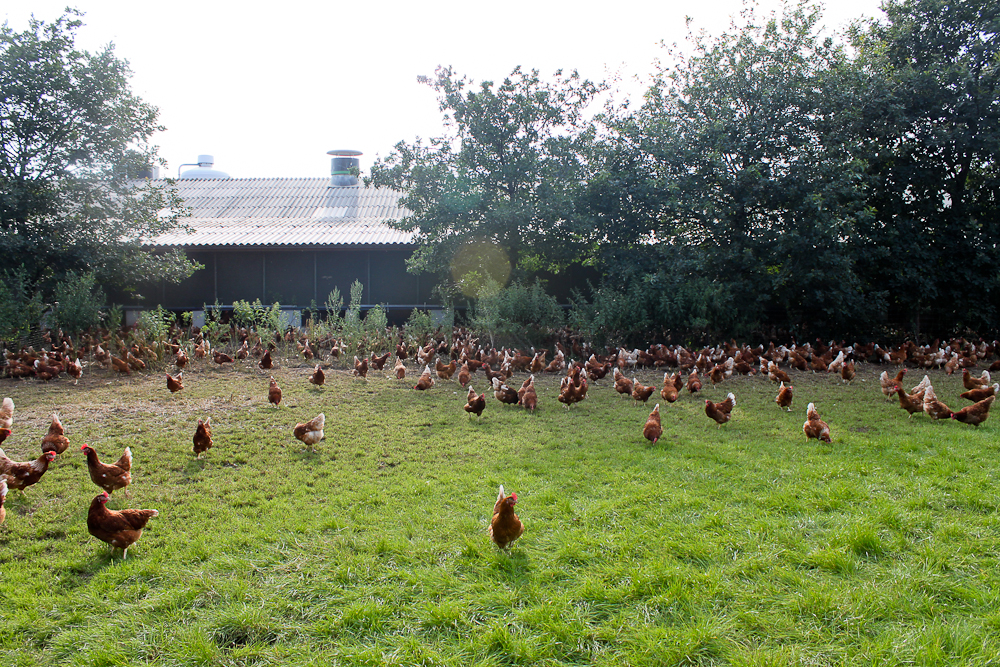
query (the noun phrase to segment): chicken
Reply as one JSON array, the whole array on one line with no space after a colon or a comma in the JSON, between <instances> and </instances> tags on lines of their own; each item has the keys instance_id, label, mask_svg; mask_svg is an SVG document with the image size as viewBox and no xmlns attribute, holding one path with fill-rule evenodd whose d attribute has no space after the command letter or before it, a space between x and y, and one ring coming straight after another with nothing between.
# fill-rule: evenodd
<instances>
[{"instance_id":1,"label":"chicken","mask_svg":"<svg viewBox=\"0 0 1000 667\"><path fill-rule=\"evenodd\" d=\"M896 385L893 390L898 395L900 407L908 412L909 417L916 413L923 413L923 401L925 390L922 390L911 395L906 394L902 387Z\"/></svg>"},{"instance_id":2,"label":"chicken","mask_svg":"<svg viewBox=\"0 0 1000 667\"><path fill-rule=\"evenodd\" d=\"M989 386L990 382L990 375L988 371L983 371L981 376L977 378L972 377L968 369L969 368L963 368L963 385L966 390L972 390L978 388Z\"/></svg>"},{"instance_id":3,"label":"chicken","mask_svg":"<svg viewBox=\"0 0 1000 667\"><path fill-rule=\"evenodd\" d=\"M895 391L894 387L903 385L903 378L907 372L907 368L901 368L897 373L895 377L890 377L887 371L882 372L879 379L882 392L886 398L886 400L890 400Z\"/></svg>"},{"instance_id":4,"label":"chicken","mask_svg":"<svg viewBox=\"0 0 1000 667\"><path fill-rule=\"evenodd\" d=\"M200 459L203 453L213 446L211 431L210 417L203 421L199 419L193 439L193 450L196 455L196 458Z\"/></svg>"},{"instance_id":5,"label":"chicken","mask_svg":"<svg viewBox=\"0 0 1000 667\"><path fill-rule=\"evenodd\" d=\"M75 359L71 361L67 359L65 366L67 374L74 379L73 385L77 385L82 375L82 365L79 359Z\"/></svg>"},{"instance_id":6,"label":"chicken","mask_svg":"<svg viewBox=\"0 0 1000 667\"><path fill-rule=\"evenodd\" d=\"M934 389L932 385L928 385L924 391L923 404L923 412L935 420L951 418L952 411L948 407L937 399Z\"/></svg>"},{"instance_id":7,"label":"chicken","mask_svg":"<svg viewBox=\"0 0 1000 667\"><path fill-rule=\"evenodd\" d=\"M321 412L318 416L305 423L299 423L294 427L293 432L294 437L306 444L309 445L311 450L315 451L314 446L324 439L325 415Z\"/></svg>"},{"instance_id":8,"label":"chicken","mask_svg":"<svg viewBox=\"0 0 1000 667\"><path fill-rule=\"evenodd\" d=\"M784 408L791 413L791 406L793 399L793 385L785 385L784 382L781 382L778 393L775 399L776 404L781 408Z\"/></svg>"},{"instance_id":9,"label":"chicken","mask_svg":"<svg viewBox=\"0 0 1000 667\"><path fill-rule=\"evenodd\" d=\"M353 374L360 377L365 378L367 377L368 367L368 361L367 357L363 359L359 360L356 355L354 358L354 369Z\"/></svg>"},{"instance_id":10,"label":"chicken","mask_svg":"<svg viewBox=\"0 0 1000 667\"><path fill-rule=\"evenodd\" d=\"M767 362L767 372L769 379L773 382L791 382L790 378L786 372L778 367L778 365L772 361Z\"/></svg>"},{"instance_id":11,"label":"chicken","mask_svg":"<svg viewBox=\"0 0 1000 667\"><path fill-rule=\"evenodd\" d=\"M403 357L397 357L394 367L394 371L396 375L397 379L404 379L406 374L406 369L403 363Z\"/></svg>"},{"instance_id":12,"label":"chicken","mask_svg":"<svg viewBox=\"0 0 1000 667\"><path fill-rule=\"evenodd\" d=\"M386 352L380 356L376 356L372 352L371 357L370 366L372 369L380 371L383 370L385 364L391 353L392 352Z\"/></svg>"},{"instance_id":13,"label":"chicken","mask_svg":"<svg viewBox=\"0 0 1000 667\"><path fill-rule=\"evenodd\" d=\"M644 386L638 382L637 378L633 378L632 382L633 384L633 388L631 394L632 398L636 401L647 402L648 400L655 390L654 385Z\"/></svg>"},{"instance_id":14,"label":"chicken","mask_svg":"<svg viewBox=\"0 0 1000 667\"><path fill-rule=\"evenodd\" d=\"M537 394L534 387L534 375L531 375L519 392L520 399L520 403L524 408L533 412L537 408L538 400Z\"/></svg>"},{"instance_id":15,"label":"chicken","mask_svg":"<svg viewBox=\"0 0 1000 667\"><path fill-rule=\"evenodd\" d=\"M455 372L457 367L457 362L453 359L449 364L442 364L440 360L436 361L435 368L437 377L443 380L449 380Z\"/></svg>"},{"instance_id":16,"label":"chicken","mask_svg":"<svg viewBox=\"0 0 1000 667\"><path fill-rule=\"evenodd\" d=\"M814 403L810 402L807 407L807 419L803 425L803 430L808 440L814 438L827 443L831 443L831 437L830 428L828 424L821 420L819 415L815 408Z\"/></svg>"},{"instance_id":17,"label":"chicken","mask_svg":"<svg viewBox=\"0 0 1000 667\"><path fill-rule=\"evenodd\" d=\"M466 405L464 406L464 410L469 413L474 414L480 418L486 406L485 393L478 395L470 385Z\"/></svg>"},{"instance_id":18,"label":"chicken","mask_svg":"<svg viewBox=\"0 0 1000 667\"><path fill-rule=\"evenodd\" d=\"M0 445L11 435L11 430L7 428L0 428Z\"/></svg>"},{"instance_id":19,"label":"chicken","mask_svg":"<svg viewBox=\"0 0 1000 667\"><path fill-rule=\"evenodd\" d=\"M9 397L5 397L0 408L0 428L8 429L8 430L12 429L13 421L13 415L15 407L13 400Z\"/></svg>"},{"instance_id":20,"label":"chicken","mask_svg":"<svg viewBox=\"0 0 1000 667\"><path fill-rule=\"evenodd\" d=\"M960 398L973 401L974 402L978 402L990 396L996 395L1000 389L1000 383L994 383L992 386L985 387L969 390L960 394Z\"/></svg>"},{"instance_id":21,"label":"chicken","mask_svg":"<svg viewBox=\"0 0 1000 667\"><path fill-rule=\"evenodd\" d=\"M171 376L168 371L165 373L166 377L166 386L171 393L176 393L184 388L183 381L183 370L177 374L177 377Z\"/></svg>"},{"instance_id":22,"label":"chicken","mask_svg":"<svg viewBox=\"0 0 1000 667\"><path fill-rule=\"evenodd\" d=\"M127 557L127 549L138 540L150 519L159 515L157 510L128 509L117 511L107 509L106 505L109 495L106 491L94 498L88 511L87 524L89 533L93 536L111 546L113 555L115 548L123 549L123 559Z\"/></svg>"},{"instance_id":23,"label":"chicken","mask_svg":"<svg viewBox=\"0 0 1000 667\"><path fill-rule=\"evenodd\" d=\"M973 405L967 406L958 411L951 414L951 418L960 422L973 425L977 427L988 418L989 410L996 397L991 395Z\"/></svg>"},{"instance_id":24,"label":"chicken","mask_svg":"<svg viewBox=\"0 0 1000 667\"><path fill-rule=\"evenodd\" d=\"M52 414L50 426L47 433L42 439L41 448L41 452L53 452L58 455L63 453L69 447L69 441L64 435L64 429L57 414Z\"/></svg>"},{"instance_id":25,"label":"chicken","mask_svg":"<svg viewBox=\"0 0 1000 667\"><path fill-rule=\"evenodd\" d=\"M9 459L1 448L0 450L0 473L6 480L9 488L23 491L27 487L37 483L47 470L50 464L56 457L56 453L52 451L43 452L37 460L26 462L15 462Z\"/></svg>"},{"instance_id":26,"label":"chicken","mask_svg":"<svg viewBox=\"0 0 1000 667\"><path fill-rule=\"evenodd\" d=\"M667 402L672 403L678 399L679 393L673 381L670 377L668 373L664 373L664 385L660 392L661 397Z\"/></svg>"},{"instance_id":27,"label":"chicken","mask_svg":"<svg viewBox=\"0 0 1000 667\"><path fill-rule=\"evenodd\" d=\"M516 404L520 401L517 392L502 382L497 376L492 379L492 383L495 399L504 404L511 405Z\"/></svg>"},{"instance_id":28,"label":"chicken","mask_svg":"<svg viewBox=\"0 0 1000 667\"><path fill-rule=\"evenodd\" d=\"M110 358L114 370L125 375L129 375L131 371L129 365L124 361L112 355Z\"/></svg>"},{"instance_id":29,"label":"chicken","mask_svg":"<svg viewBox=\"0 0 1000 667\"><path fill-rule=\"evenodd\" d=\"M263 370L267 370L273 368L273 363L271 355L270 350L266 350L258 363L259 368Z\"/></svg>"},{"instance_id":30,"label":"chicken","mask_svg":"<svg viewBox=\"0 0 1000 667\"><path fill-rule=\"evenodd\" d=\"M126 447L123 454L115 464L105 464L100 461L97 452L85 443L80 449L86 454L88 471L93 482L109 494L119 489L125 489L128 496L127 487L131 481L130 471L132 463L132 456L130 448Z\"/></svg>"},{"instance_id":31,"label":"chicken","mask_svg":"<svg viewBox=\"0 0 1000 667\"><path fill-rule=\"evenodd\" d=\"M424 370L413 389L424 391L432 387L435 381L431 375L429 364L426 364Z\"/></svg>"},{"instance_id":32,"label":"chicken","mask_svg":"<svg viewBox=\"0 0 1000 667\"><path fill-rule=\"evenodd\" d=\"M282 391L274 377L271 375L269 382L268 401L278 407L279 407L282 399Z\"/></svg>"},{"instance_id":33,"label":"chicken","mask_svg":"<svg viewBox=\"0 0 1000 667\"><path fill-rule=\"evenodd\" d=\"M922 380L915 386L911 389L910 394L921 393L931 384L929 376L925 374Z\"/></svg>"},{"instance_id":34,"label":"chicken","mask_svg":"<svg viewBox=\"0 0 1000 667\"><path fill-rule=\"evenodd\" d=\"M624 396L631 396L633 385L633 381L628 379L616 366L613 371L614 385L615 391Z\"/></svg>"},{"instance_id":35,"label":"chicken","mask_svg":"<svg viewBox=\"0 0 1000 667\"><path fill-rule=\"evenodd\" d=\"M0 525L4 522L6 514L6 509L4 508L4 504L8 490L8 486L6 481L4 478L0 478Z\"/></svg>"},{"instance_id":36,"label":"chicken","mask_svg":"<svg viewBox=\"0 0 1000 667\"><path fill-rule=\"evenodd\" d=\"M492 540L499 548L504 549L508 547L525 532L525 528L519 518L514 512L514 507L517 502L517 494L513 493L506 497L503 485L500 485L498 496L493 509L492 517L488 532Z\"/></svg>"},{"instance_id":37,"label":"chicken","mask_svg":"<svg viewBox=\"0 0 1000 667\"><path fill-rule=\"evenodd\" d=\"M464 361L462 365L459 370L458 379L459 384L464 388L470 382L471 378L471 373L468 361Z\"/></svg>"},{"instance_id":38,"label":"chicken","mask_svg":"<svg viewBox=\"0 0 1000 667\"><path fill-rule=\"evenodd\" d=\"M853 361L848 361L840 368L841 377L844 382L849 383L855 378L856 374L855 365Z\"/></svg>"},{"instance_id":39,"label":"chicken","mask_svg":"<svg viewBox=\"0 0 1000 667\"><path fill-rule=\"evenodd\" d=\"M706 399L705 404L705 412L707 416L715 421L719 428L730 420L732 410L736 403L734 394L730 392L725 400L718 403L714 403L710 400Z\"/></svg>"},{"instance_id":40,"label":"chicken","mask_svg":"<svg viewBox=\"0 0 1000 667\"><path fill-rule=\"evenodd\" d=\"M689 376L687 382L687 388L690 393L696 393L702 390L702 383L699 375L697 369L694 369Z\"/></svg>"},{"instance_id":41,"label":"chicken","mask_svg":"<svg viewBox=\"0 0 1000 667\"><path fill-rule=\"evenodd\" d=\"M177 368L182 369L185 367L188 362L189 358L187 354L184 350L178 350L175 356L174 362Z\"/></svg>"},{"instance_id":42,"label":"chicken","mask_svg":"<svg viewBox=\"0 0 1000 667\"><path fill-rule=\"evenodd\" d=\"M235 359L229 355L216 350L217 351L213 351L213 361L217 364L221 366L226 363L234 363Z\"/></svg>"},{"instance_id":43,"label":"chicken","mask_svg":"<svg viewBox=\"0 0 1000 667\"><path fill-rule=\"evenodd\" d=\"M660 420L659 404L658 403L650 414L643 428L643 436L654 444L658 441L662 434L661 419Z\"/></svg>"},{"instance_id":44,"label":"chicken","mask_svg":"<svg viewBox=\"0 0 1000 667\"><path fill-rule=\"evenodd\" d=\"M314 369L313 373L309 376L309 382L317 386L322 386L325 382L325 374L320 365L318 363Z\"/></svg>"}]
</instances>

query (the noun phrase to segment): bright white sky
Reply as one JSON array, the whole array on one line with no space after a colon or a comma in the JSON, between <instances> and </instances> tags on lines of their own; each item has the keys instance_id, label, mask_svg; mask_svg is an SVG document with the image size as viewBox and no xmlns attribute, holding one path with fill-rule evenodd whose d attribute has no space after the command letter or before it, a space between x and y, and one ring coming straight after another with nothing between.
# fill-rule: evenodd
<instances>
[{"instance_id":1,"label":"bright white sky","mask_svg":"<svg viewBox=\"0 0 1000 667\"><path fill-rule=\"evenodd\" d=\"M433 89L417 83L417 75L432 75L437 65L447 65L476 81L501 79L518 65L549 78L556 69L577 70L592 81L618 79L616 99L638 102L658 57L665 56L661 42L687 48L685 16L692 16L694 29L720 34L743 7L741 0L574 2L550 0L507 0L498 4L457 0L341 2L330 0L293 0L287 3L224 3L211 0L152 2L115 0L34 0L15 10L8 5L0 14L17 31L25 29L30 12L42 20L54 20L68 3L86 13L77 46L93 52L112 41L117 56L131 62L133 91L160 109L160 123L167 128L153 139L169 166L163 175L176 176L180 164L195 162L198 154L214 154L216 168L236 177L320 177L330 175L329 149L344 148L362 150L361 169L365 173L378 155L386 156L397 142L441 135L442 125ZM823 23L831 30L840 30L860 16L881 17L878 0L828 0ZM780 0L760 0L761 15L781 6Z\"/></svg>"}]
</instances>

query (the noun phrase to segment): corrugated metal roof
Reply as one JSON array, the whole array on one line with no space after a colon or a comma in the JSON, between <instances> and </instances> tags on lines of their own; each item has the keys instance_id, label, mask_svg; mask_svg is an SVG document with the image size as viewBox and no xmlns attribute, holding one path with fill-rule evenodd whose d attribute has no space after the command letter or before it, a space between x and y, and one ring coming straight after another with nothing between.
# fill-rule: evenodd
<instances>
[{"instance_id":1,"label":"corrugated metal roof","mask_svg":"<svg viewBox=\"0 0 1000 667\"><path fill-rule=\"evenodd\" d=\"M386 188L367 188L363 186L331 187L329 178L256 178L252 179L226 179L178 180L175 187L192 213L182 221L194 230L191 234L181 231L160 235L150 240L146 245L195 247L208 246L300 246L323 245L387 245L412 243L412 234L392 229L385 223L405 217L410 212L398 206L402 193Z\"/></svg>"}]
</instances>

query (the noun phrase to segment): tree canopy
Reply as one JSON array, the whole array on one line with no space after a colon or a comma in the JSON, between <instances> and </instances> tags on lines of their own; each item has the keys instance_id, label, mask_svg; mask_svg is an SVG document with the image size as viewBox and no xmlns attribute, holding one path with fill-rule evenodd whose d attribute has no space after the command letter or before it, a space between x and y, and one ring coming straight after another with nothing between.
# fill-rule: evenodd
<instances>
[{"instance_id":1,"label":"tree canopy","mask_svg":"<svg viewBox=\"0 0 1000 667\"><path fill-rule=\"evenodd\" d=\"M182 279L195 268L180 252L153 254L142 247L141 240L177 227L183 204L167 184L136 187L132 178L159 162L149 139L159 128L156 109L130 91L128 62L117 57L111 44L95 54L75 48L76 33L82 24L79 12L70 9L52 23L32 18L26 31L16 32L4 23L0 31L0 268L17 271L19 283L39 288L49 298L61 280L70 275L93 274L101 285L126 287L151 278Z\"/></svg>"}]
</instances>

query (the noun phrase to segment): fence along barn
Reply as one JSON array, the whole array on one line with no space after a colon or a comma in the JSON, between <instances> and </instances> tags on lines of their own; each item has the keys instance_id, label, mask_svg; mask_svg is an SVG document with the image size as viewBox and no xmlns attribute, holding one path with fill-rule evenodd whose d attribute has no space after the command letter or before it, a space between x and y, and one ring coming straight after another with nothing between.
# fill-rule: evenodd
<instances>
[{"instance_id":1,"label":"fence along barn","mask_svg":"<svg viewBox=\"0 0 1000 667\"><path fill-rule=\"evenodd\" d=\"M148 243L159 248L179 247L204 267L180 284L159 283L141 286L142 300L126 295L111 295L114 302L151 309L158 304L175 311L201 310L204 304L232 305L236 300L278 303L287 308L306 308L313 302L321 307L336 286L348 304L351 284L358 279L364 286L363 309L382 303L393 318L405 318L413 308L430 306L434 277L407 274L405 262L414 250L410 234L392 229L385 223L403 218L407 211L399 207L400 192L384 188L365 188L348 169L358 165L357 151L330 151L334 156L331 178L233 178L212 168L212 156L199 156L199 167L182 171L176 187L192 214L183 221L195 231L163 234Z\"/></svg>"}]
</instances>

